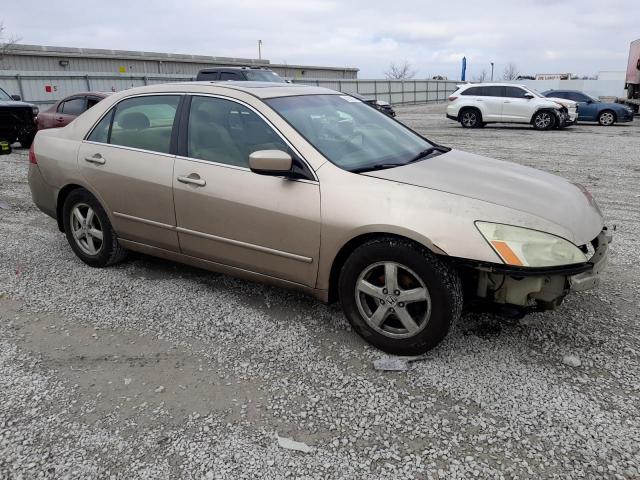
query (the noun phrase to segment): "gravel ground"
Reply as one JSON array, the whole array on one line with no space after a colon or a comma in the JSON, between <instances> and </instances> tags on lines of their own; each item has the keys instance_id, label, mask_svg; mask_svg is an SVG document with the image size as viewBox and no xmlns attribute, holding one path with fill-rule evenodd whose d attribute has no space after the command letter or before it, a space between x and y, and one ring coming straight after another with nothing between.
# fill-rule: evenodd
<instances>
[{"instance_id":1,"label":"gravel ground","mask_svg":"<svg viewBox=\"0 0 640 480\"><path fill-rule=\"evenodd\" d=\"M491 126L471 132L444 118L442 106L399 107L399 119L441 144L545 169L586 185L596 197L610 225L618 225L608 269L598 290L573 295L555 312L533 314L517 322L486 315L466 315L450 338L408 372L379 372L371 364L384 355L363 343L349 328L338 307L328 307L300 295L137 255L115 268L94 270L77 261L54 222L33 207L26 181L27 159L25 150L0 158L0 478L194 478L201 479L306 478L311 479L640 478L640 256L640 122L608 128L584 124L561 131L537 132L527 127ZM281 448L276 435L308 444L313 449L307 453Z\"/></svg>"}]
</instances>

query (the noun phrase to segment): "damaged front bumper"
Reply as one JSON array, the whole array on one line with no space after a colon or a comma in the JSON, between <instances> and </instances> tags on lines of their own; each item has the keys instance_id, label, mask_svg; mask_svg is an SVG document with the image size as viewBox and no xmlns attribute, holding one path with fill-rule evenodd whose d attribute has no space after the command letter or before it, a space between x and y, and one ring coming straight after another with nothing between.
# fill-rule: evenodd
<instances>
[{"instance_id":1,"label":"damaged front bumper","mask_svg":"<svg viewBox=\"0 0 640 480\"><path fill-rule=\"evenodd\" d=\"M582 264L559 267L541 268L526 268L492 264L480 265L476 264L473 269L477 272L474 298L481 304L490 304L494 306L506 306L529 311L550 310L561 304L565 296L572 291L584 291L594 288L599 284L601 275L607 263L608 252L612 237L611 232L605 227L598 236L591 243L594 252L588 261Z\"/></svg>"}]
</instances>

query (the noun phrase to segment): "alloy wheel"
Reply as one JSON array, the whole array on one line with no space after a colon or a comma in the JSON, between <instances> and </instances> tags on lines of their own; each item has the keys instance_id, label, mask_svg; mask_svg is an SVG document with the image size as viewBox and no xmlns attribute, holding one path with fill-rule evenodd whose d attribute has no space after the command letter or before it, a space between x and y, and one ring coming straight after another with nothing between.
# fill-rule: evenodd
<instances>
[{"instance_id":1,"label":"alloy wheel","mask_svg":"<svg viewBox=\"0 0 640 480\"><path fill-rule=\"evenodd\" d=\"M600 116L600 122L602 125L609 126L613 124L614 122L614 115L610 112L603 112Z\"/></svg>"},{"instance_id":2,"label":"alloy wheel","mask_svg":"<svg viewBox=\"0 0 640 480\"><path fill-rule=\"evenodd\" d=\"M477 122L477 114L473 112L465 112L462 117L462 122L464 126L469 127L474 127Z\"/></svg>"},{"instance_id":3,"label":"alloy wheel","mask_svg":"<svg viewBox=\"0 0 640 480\"><path fill-rule=\"evenodd\" d=\"M388 261L375 263L364 269L359 276L356 283L355 294L356 305L362 317L371 328L388 337L395 338L406 338L415 336L427 326L431 313L431 300L429 292L425 284L420 277L406 266L395 262Z\"/></svg>"},{"instance_id":4,"label":"alloy wheel","mask_svg":"<svg viewBox=\"0 0 640 480\"><path fill-rule=\"evenodd\" d=\"M70 224L73 236L77 244L83 252L89 255L97 255L101 250L103 243L103 233L102 226L98 217L92 207L84 203L77 203L71 210Z\"/></svg>"},{"instance_id":5,"label":"alloy wheel","mask_svg":"<svg viewBox=\"0 0 640 480\"><path fill-rule=\"evenodd\" d=\"M552 120L551 115L547 112L542 112L537 115L535 119L535 123L536 127L540 129L544 129L549 128L550 124L551 126Z\"/></svg>"}]
</instances>

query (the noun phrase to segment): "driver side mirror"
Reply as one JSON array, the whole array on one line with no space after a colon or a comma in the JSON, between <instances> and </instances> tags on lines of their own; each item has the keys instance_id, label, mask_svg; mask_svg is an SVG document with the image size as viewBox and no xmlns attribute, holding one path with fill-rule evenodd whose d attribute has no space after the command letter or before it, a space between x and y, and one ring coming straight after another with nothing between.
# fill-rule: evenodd
<instances>
[{"instance_id":1,"label":"driver side mirror","mask_svg":"<svg viewBox=\"0 0 640 480\"><path fill-rule=\"evenodd\" d=\"M534 98L534 95L530 93L525 93L524 96L524 98L529 99L529 100Z\"/></svg>"},{"instance_id":2,"label":"driver side mirror","mask_svg":"<svg viewBox=\"0 0 640 480\"><path fill-rule=\"evenodd\" d=\"M11 98L16 101L21 101L21 96L19 95L11 95Z\"/></svg>"},{"instance_id":3,"label":"driver side mirror","mask_svg":"<svg viewBox=\"0 0 640 480\"><path fill-rule=\"evenodd\" d=\"M286 176L291 173L292 165L293 164L291 155L285 152L278 150L261 150L250 153L249 160L249 165L252 172L263 175L272 176Z\"/></svg>"}]
</instances>

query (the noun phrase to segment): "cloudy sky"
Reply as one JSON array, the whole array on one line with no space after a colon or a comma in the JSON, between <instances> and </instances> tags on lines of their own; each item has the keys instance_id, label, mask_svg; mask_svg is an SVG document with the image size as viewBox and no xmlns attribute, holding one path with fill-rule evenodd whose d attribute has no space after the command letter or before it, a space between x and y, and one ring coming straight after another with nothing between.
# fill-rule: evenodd
<instances>
[{"instance_id":1,"label":"cloudy sky","mask_svg":"<svg viewBox=\"0 0 640 480\"><path fill-rule=\"evenodd\" d=\"M496 78L501 77L505 64L513 60L522 74L570 72L581 75L594 74L601 70L625 70L629 42L640 37L640 0L511 0L455 1L407 0L403 1L353 0L246 0L110 1L24 0L0 11L6 33L20 37L21 43L152 51L257 58L257 39L263 40L263 58L280 63L359 67L361 78L381 77L391 62L407 61L414 67L417 77L440 75L459 78L461 57L468 58L468 76L473 77L495 62Z\"/></svg>"}]
</instances>

